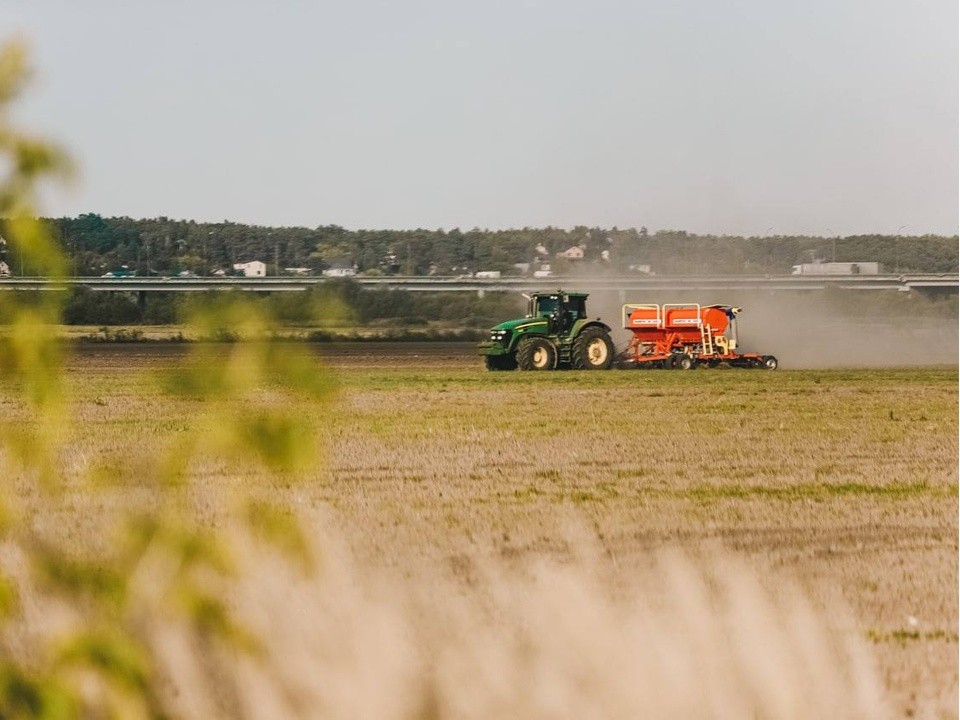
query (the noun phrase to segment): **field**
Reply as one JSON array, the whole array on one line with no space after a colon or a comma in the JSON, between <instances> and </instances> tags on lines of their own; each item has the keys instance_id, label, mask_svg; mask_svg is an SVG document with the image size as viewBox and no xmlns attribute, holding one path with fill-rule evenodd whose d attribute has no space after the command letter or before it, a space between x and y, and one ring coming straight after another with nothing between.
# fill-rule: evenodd
<instances>
[{"instance_id":1,"label":"field","mask_svg":"<svg viewBox=\"0 0 960 720\"><path fill-rule=\"evenodd\" d=\"M586 547L606 593L622 597L660 564L665 550L737 563L773 588L794 583L830 622L863 643L876 666L883 696L898 716L956 717L957 699L957 372L955 368L746 371L731 370L520 373L486 373L463 344L326 346L322 364L338 385L332 404L296 406L296 412L317 413L326 460L323 470L299 482L276 483L255 467L200 466L186 500L191 512L214 526L224 520L213 497L225 487L265 494L308 520L319 538L336 537L353 563L386 584L440 576L446 592L468 593L490 562L507 573L546 561L561 567L582 562ZM156 502L149 489L135 484L90 486L84 479L97 465L141 476L162 445L191 424L197 412L191 401L162 394L153 375L189 350L182 346L107 346L78 349L67 365L68 386L78 422L63 463L73 487L61 509L37 520L83 547L104 542L103 529L114 511ZM10 420L15 410L7 403L0 410Z\"/></svg>"}]
</instances>

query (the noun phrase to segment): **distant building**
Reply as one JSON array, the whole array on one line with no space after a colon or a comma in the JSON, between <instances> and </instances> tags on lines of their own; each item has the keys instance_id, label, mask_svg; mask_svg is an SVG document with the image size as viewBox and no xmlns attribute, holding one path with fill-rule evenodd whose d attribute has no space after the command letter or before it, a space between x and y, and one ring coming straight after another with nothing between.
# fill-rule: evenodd
<instances>
[{"instance_id":1,"label":"distant building","mask_svg":"<svg viewBox=\"0 0 960 720\"><path fill-rule=\"evenodd\" d=\"M501 271L479 271L474 275L478 279L501 279Z\"/></svg>"},{"instance_id":2,"label":"distant building","mask_svg":"<svg viewBox=\"0 0 960 720\"><path fill-rule=\"evenodd\" d=\"M653 274L651 269L651 265L647 264L633 264L629 266L629 270L635 272L646 274Z\"/></svg>"},{"instance_id":3,"label":"distant building","mask_svg":"<svg viewBox=\"0 0 960 720\"><path fill-rule=\"evenodd\" d=\"M330 260L327 264L327 268L322 271L322 274L327 277L351 277L357 275L357 266L351 259L336 259Z\"/></svg>"},{"instance_id":4,"label":"distant building","mask_svg":"<svg viewBox=\"0 0 960 720\"><path fill-rule=\"evenodd\" d=\"M284 269L284 273L289 275L300 276L308 276L313 274L313 269L308 267L288 267Z\"/></svg>"},{"instance_id":5,"label":"distant building","mask_svg":"<svg viewBox=\"0 0 960 720\"><path fill-rule=\"evenodd\" d=\"M0 261L0 277L9 277L11 274L10 268L6 262Z\"/></svg>"},{"instance_id":6,"label":"distant building","mask_svg":"<svg viewBox=\"0 0 960 720\"><path fill-rule=\"evenodd\" d=\"M518 271L525 274L530 271L531 263L514 263L513 267Z\"/></svg>"},{"instance_id":7,"label":"distant building","mask_svg":"<svg viewBox=\"0 0 960 720\"><path fill-rule=\"evenodd\" d=\"M538 255L545 256L549 255L549 252L546 247L542 244L538 244L535 249L535 250Z\"/></svg>"},{"instance_id":8,"label":"distant building","mask_svg":"<svg viewBox=\"0 0 960 720\"><path fill-rule=\"evenodd\" d=\"M246 263L238 263L233 265L233 270L243 274L244 277L266 277L266 264L260 261L251 261Z\"/></svg>"},{"instance_id":9,"label":"distant building","mask_svg":"<svg viewBox=\"0 0 960 720\"><path fill-rule=\"evenodd\" d=\"M542 269L534 271L533 276L535 278L544 278L551 277L553 273L549 268L549 266L545 266L549 269Z\"/></svg>"},{"instance_id":10,"label":"distant building","mask_svg":"<svg viewBox=\"0 0 960 720\"><path fill-rule=\"evenodd\" d=\"M576 246L572 246L566 250L557 254L557 257L564 258L570 260L580 260L584 259L584 248L578 245Z\"/></svg>"}]
</instances>

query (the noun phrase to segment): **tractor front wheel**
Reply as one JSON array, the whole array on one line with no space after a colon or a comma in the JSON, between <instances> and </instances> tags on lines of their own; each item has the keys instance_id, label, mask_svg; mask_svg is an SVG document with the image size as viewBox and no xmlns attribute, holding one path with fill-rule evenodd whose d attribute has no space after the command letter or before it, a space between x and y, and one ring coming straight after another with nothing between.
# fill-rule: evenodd
<instances>
[{"instance_id":1,"label":"tractor front wheel","mask_svg":"<svg viewBox=\"0 0 960 720\"><path fill-rule=\"evenodd\" d=\"M486 369L490 371L511 371L517 369L517 361L515 357L511 355L488 355L484 357Z\"/></svg>"},{"instance_id":2,"label":"tractor front wheel","mask_svg":"<svg viewBox=\"0 0 960 720\"><path fill-rule=\"evenodd\" d=\"M600 327L588 327L580 333L574 342L571 351L571 364L574 369L583 370L606 370L610 368L614 359L614 345L608 333Z\"/></svg>"},{"instance_id":3,"label":"tractor front wheel","mask_svg":"<svg viewBox=\"0 0 960 720\"><path fill-rule=\"evenodd\" d=\"M547 339L540 337L528 337L518 341L516 357L518 365L521 370L552 370L556 368L557 362L557 353L553 344Z\"/></svg>"}]
</instances>

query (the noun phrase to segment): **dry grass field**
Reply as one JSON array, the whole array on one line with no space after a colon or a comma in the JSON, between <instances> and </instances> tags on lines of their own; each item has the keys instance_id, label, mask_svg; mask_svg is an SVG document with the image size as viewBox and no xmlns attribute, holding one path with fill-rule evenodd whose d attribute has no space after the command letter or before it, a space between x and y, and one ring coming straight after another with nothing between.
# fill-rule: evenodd
<instances>
[{"instance_id":1,"label":"dry grass field","mask_svg":"<svg viewBox=\"0 0 960 720\"><path fill-rule=\"evenodd\" d=\"M254 465L203 463L180 499L205 524L227 526L216 497L232 489L264 495L304 519L338 581L328 581L353 612L268 565L255 573L256 602L237 600L246 617L275 641L274 653L333 677L322 704L308 678L295 683L300 704L326 717L584 717L630 717L642 705L652 717L869 717L869 708L887 705L895 717L955 717L957 705L957 369L762 371L488 373L459 345L327 347L321 371L334 374L337 390L332 404L299 403L292 412L318 414L325 467L308 478L279 482ZM61 463L71 486L57 509L30 496L39 526L84 548L108 547L111 516L132 507L151 508L158 498L140 482L163 446L192 425L199 410L192 401L163 394L153 373L174 363L184 347L113 346L81 349L67 362L67 383L77 423ZM416 648L437 654L430 671L434 690L400 702ZM242 671L262 717L283 715L292 694L274 697ZM182 672L180 693L202 708L186 663L174 663ZM339 639L337 661L316 655L323 631ZM394 620L407 604L418 607L421 619L408 626ZM486 620L459 621L473 602L483 606ZM409 644L411 626L444 638ZM504 648L545 662L506 662ZM268 595L293 621L277 624ZM538 641L517 651L512 637L527 634ZM4 401L1 419L15 419L16 407ZM647 611L623 614L640 596ZM629 665L647 684L620 676ZM369 592L357 590L353 576L363 576ZM465 627L485 639L464 640ZM513 698L509 714L496 698ZM517 705L516 678L525 679Z\"/></svg>"}]
</instances>

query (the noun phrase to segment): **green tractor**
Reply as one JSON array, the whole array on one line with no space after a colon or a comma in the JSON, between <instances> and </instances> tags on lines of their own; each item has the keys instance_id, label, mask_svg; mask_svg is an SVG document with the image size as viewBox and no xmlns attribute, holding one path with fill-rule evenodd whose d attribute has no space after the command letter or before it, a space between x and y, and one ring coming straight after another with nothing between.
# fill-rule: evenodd
<instances>
[{"instance_id":1,"label":"green tractor","mask_svg":"<svg viewBox=\"0 0 960 720\"><path fill-rule=\"evenodd\" d=\"M598 319L588 319L586 311L587 293L566 293L559 290L551 293L534 293L528 296L529 304L526 317L500 323L492 329L490 340L479 344L478 351L483 356L488 370L498 371L515 370L552 370L560 368L609 370L614 360L614 346L610 336L611 328Z\"/></svg>"}]
</instances>

